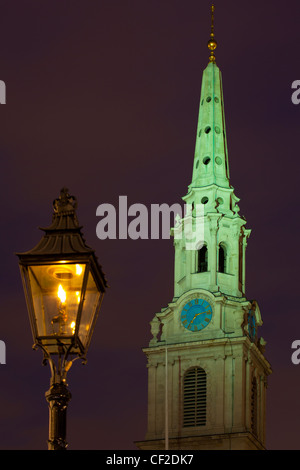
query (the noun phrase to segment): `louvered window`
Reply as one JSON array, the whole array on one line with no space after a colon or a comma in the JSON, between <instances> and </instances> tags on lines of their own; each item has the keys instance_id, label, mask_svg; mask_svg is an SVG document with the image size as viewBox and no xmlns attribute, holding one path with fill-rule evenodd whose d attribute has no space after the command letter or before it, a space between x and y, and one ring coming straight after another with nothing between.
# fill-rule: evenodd
<instances>
[{"instance_id":1,"label":"louvered window","mask_svg":"<svg viewBox=\"0 0 300 470\"><path fill-rule=\"evenodd\" d=\"M206 424L206 416L207 398L206 396L207 380L205 371L199 367L195 367L188 370L184 377L184 388L183 395L184 393L183 414L183 427L189 427L202 426Z\"/></svg>"}]
</instances>

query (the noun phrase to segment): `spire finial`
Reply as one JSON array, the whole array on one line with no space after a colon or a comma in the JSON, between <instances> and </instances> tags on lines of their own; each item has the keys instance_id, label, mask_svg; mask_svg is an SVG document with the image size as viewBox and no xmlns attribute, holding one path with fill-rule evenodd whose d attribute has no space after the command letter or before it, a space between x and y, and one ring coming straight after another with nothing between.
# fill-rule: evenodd
<instances>
[{"instance_id":1,"label":"spire finial","mask_svg":"<svg viewBox=\"0 0 300 470\"><path fill-rule=\"evenodd\" d=\"M211 31L210 38L208 42L208 48L211 52L210 53L209 62L214 63L215 63L215 61L214 50L215 50L217 46L217 42L215 41L214 34L214 11L215 9L214 4L212 4L211 9Z\"/></svg>"}]
</instances>

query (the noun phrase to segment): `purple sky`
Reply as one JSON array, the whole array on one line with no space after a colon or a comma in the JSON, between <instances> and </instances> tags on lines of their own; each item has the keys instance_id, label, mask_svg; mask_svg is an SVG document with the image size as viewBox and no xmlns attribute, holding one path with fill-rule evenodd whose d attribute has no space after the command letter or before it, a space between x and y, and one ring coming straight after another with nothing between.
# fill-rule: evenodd
<instances>
[{"instance_id":1,"label":"purple sky","mask_svg":"<svg viewBox=\"0 0 300 470\"><path fill-rule=\"evenodd\" d=\"M83 368L77 360L69 373L69 384L73 397L68 410L68 439L71 449L135 449L134 441L143 439L146 431L147 401L147 374L145 358L141 350L150 340L149 320L173 298L173 240L99 240L96 235L96 207L102 203L117 204L119 195L128 196L128 204L181 203L191 179L202 72L208 61L207 41L210 33L210 2L167 0L85 0L43 0L0 0L0 77L7 85L7 104L0 109L0 137L2 221L0 338L7 344L7 365L0 365L0 449L45 449L48 436L48 408L44 394L49 387L50 367L41 367L42 354L31 350L32 337L15 253L31 249L43 235L37 227L50 225L53 200L65 185L78 199L78 215L87 243L95 249L111 287L106 295L88 355L88 364ZM267 448L272 449L300 449L300 368L291 363L291 342L300 338L300 317L297 299L299 287L299 212L297 191L299 186L299 133L300 107L291 103L291 83L300 78L299 43L300 1L291 0L288 5L278 1L227 2L215 1L215 32L218 43L216 58L222 72L231 182L240 201L240 214L245 216L252 231L247 250L247 297L258 301L264 321L261 334L267 342L266 355L274 371L269 380L267 407Z\"/></svg>"}]
</instances>

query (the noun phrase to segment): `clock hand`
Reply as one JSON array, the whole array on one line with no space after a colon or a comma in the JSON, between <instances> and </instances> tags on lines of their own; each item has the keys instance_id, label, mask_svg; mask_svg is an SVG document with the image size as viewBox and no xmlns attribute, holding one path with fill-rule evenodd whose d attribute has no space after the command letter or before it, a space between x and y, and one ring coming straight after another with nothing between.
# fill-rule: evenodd
<instances>
[{"instance_id":1,"label":"clock hand","mask_svg":"<svg viewBox=\"0 0 300 470\"><path fill-rule=\"evenodd\" d=\"M200 312L196 314L195 314L192 320L189 324L190 326L192 324L197 316L202 314L203 313L205 312Z\"/></svg>"}]
</instances>

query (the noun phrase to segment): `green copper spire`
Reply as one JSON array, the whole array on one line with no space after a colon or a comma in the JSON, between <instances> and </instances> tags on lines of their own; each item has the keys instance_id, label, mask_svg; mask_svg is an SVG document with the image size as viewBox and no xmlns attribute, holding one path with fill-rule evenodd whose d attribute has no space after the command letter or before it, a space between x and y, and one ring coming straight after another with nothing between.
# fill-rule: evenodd
<instances>
[{"instance_id":1,"label":"green copper spire","mask_svg":"<svg viewBox=\"0 0 300 470\"><path fill-rule=\"evenodd\" d=\"M191 187L200 187L214 184L224 187L229 187L229 172L225 124L224 107L221 72L218 67L214 62L210 62L203 73L196 140L193 173Z\"/></svg>"},{"instance_id":2,"label":"green copper spire","mask_svg":"<svg viewBox=\"0 0 300 470\"><path fill-rule=\"evenodd\" d=\"M227 148L224 111L224 107L221 72L215 62L215 57L214 52L217 46L214 33L214 4L211 7L211 32L207 47L210 51L209 63L203 73L200 101L197 131L192 181L189 189L194 188L207 186L213 184L226 188L230 187L229 180L229 174Z\"/></svg>"},{"instance_id":3,"label":"green copper spire","mask_svg":"<svg viewBox=\"0 0 300 470\"><path fill-rule=\"evenodd\" d=\"M217 46L214 31L214 5L211 6L211 31L210 38L208 42L208 48L210 52L209 62L203 72L201 90L195 149L194 160L192 174L192 180L188 188L188 193L182 198L186 203L196 207L196 204L205 204L204 213L219 213L236 216L238 215L239 209L238 204L239 200L234 193L234 189L230 183L224 107L222 80L222 76L219 68L216 64L214 52Z\"/></svg>"}]
</instances>

